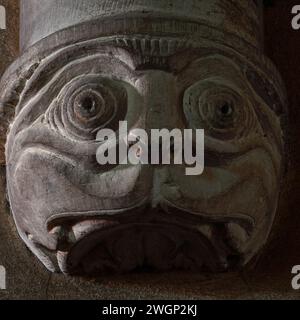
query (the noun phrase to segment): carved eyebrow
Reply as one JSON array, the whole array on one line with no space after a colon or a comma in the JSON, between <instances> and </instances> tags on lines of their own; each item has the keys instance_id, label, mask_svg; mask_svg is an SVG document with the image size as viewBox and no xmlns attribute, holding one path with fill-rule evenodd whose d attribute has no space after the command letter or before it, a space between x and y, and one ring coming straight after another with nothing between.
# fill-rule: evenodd
<instances>
[{"instance_id":1,"label":"carved eyebrow","mask_svg":"<svg viewBox=\"0 0 300 320\"><path fill-rule=\"evenodd\" d=\"M106 48L106 46L99 46L99 42L97 47L95 46L86 44L81 46L73 45L54 53L41 61L29 78L26 80L26 84L21 93L20 92L21 99L23 103L32 97L36 95L38 91L42 89L56 74L64 70L68 66L78 63L83 63L97 56L110 56L121 64L128 69L128 72L133 69L133 63L128 55L127 59L120 59L119 54L112 54L112 51L116 48Z\"/></svg>"},{"instance_id":2,"label":"carved eyebrow","mask_svg":"<svg viewBox=\"0 0 300 320\"><path fill-rule=\"evenodd\" d=\"M169 58L177 53L184 51L184 50L192 47L191 42L183 38L169 37L147 36L149 37L141 36L124 36L126 35L112 38L110 43L114 46L124 49L130 53L134 56L134 65L135 69L139 70L152 69L159 69L167 71L171 70L169 63Z\"/></svg>"},{"instance_id":3,"label":"carved eyebrow","mask_svg":"<svg viewBox=\"0 0 300 320\"><path fill-rule=\"evenodd\" d=\"M168 57L184 49L191 48L191 42L185 39L180 38L166 37L145 37L124 36L120 37L117 37L114 39L115 43L119 46L125 47L136 51L143 55L148 56L153 56Z\"/></svg>"}]
</instances>

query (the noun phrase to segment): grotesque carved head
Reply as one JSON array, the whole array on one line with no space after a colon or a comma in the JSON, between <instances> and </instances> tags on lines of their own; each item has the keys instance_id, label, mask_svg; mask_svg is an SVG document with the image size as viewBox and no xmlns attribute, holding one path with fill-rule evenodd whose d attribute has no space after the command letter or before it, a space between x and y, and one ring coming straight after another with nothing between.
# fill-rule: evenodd
<instances>
[{"instance_id":1,"label":"grotesque carved head","mask_svg":"<svg viewBox=\"0 0 300 320\"><path fill-rule=\"evenodd\" d=\"M6 144L7 186L12 213L19 233L26 244L49 270L73 274L93 274L108 271L127 271L146 266L164 270L174 268L219 271L244 266L265 244L273 224L284 163L283 154L284 146L282 121L285 111L285 97L281 80L275 69L262 53L260 9L257 1L192 0L188 1L127 1L123 0L99 1L60 1L59 6L55 2L31 0L24 2L22 12L27 19L22 26L23 54L6 73L1 84L1 109L2 123L10 123ZM99 165L96 160L96 132L103 127L117 130L119 121L127 121L129 129L196 128L205 129L205 170L201 176L185 176L185 165Z\"/></svg>"}]
</instances>

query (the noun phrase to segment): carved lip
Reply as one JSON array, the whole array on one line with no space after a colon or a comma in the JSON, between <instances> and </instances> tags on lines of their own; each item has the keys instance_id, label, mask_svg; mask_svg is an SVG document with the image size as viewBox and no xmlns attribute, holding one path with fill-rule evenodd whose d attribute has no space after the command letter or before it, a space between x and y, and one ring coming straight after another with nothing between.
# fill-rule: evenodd
<instances>
[{"instance_id":1,"label":"carved lip","mask_svg":"<svg viewBox=\"0 0 300 320\"><path fill-rule=\"evenodd\" d=\"M197 268L203 264L203 269L224 271L230 268L234 268L244 263L244 255L247 244L253 233L254 227L252 219L240 214L225 216L218 215L213 218L206 214L200 215L166 202L157 208L150 208L145 202L143 206L108 211L68 212L53 215L47 222L48 233L57 238L57 259L61 271L67 274L85 273L89 271L82 271L82 263L88 270L90 265L96 265L92 262L97 260L97 269L101 274L106 268L113 272L123 271L127 272L143 265L138 256L144 257L144 261L150 261L151 268L156 263L162 264L162 269L166 266L174 267L178 263L180 268L185 265L187 256L182 257L182 252L177 256L164 260L163 256L177 250L178 243L187 242L190 249L190 253L197 261L191 268ZM116 257L121 261L125 251L134 251L131 256L134 262L128 260L126 265L115 263L114 250L117 250ZM171 247L160 250L159 245L157 252L153 252L150 244L152 237L163 246ZM134 243L146 241L148 250L141 248ZM116 249L114 242L118 242L122 249ZM156 261L156 254L160 255L159 262ZM111 259L109 266L105 265L107 260ZM133 242L132 237L137 237ZM124 255L125 260L129 257Z\"/></svg>"},{"instance_id":2,"label":"carved lip","mask_svg":"<svg viewBox=\"0 0 300 320\"><path fill-rule=\"evenodd\" d=\"M68 225L72 225L77 223L81 221L90 220L99 220L114 221L125 216L126 217L137 215L146 208L147 199L143 199L143 200L134 205L130 207L117 209L106 210L99 210L77 211L73 211L57 213L54 214L46 220L46 226L48 231L50 231L54 228L61 225L62 223Z\"/></svg>"},{"instance_id":3,"label":"carved lip","mask_svg":"<svg viewBox=\"0 0 300 320\"><path fill-rule=\"evenodd\" d=\"M209 224L217 224L236 223L240 225L246 230L249 235L252 233L255 226L255 221L249 216L239 213L227 215L196 212L189 209L181 207L165 200L156 208L150 207L147 201L143 200L138 204L128 208L107 210L83 211L63 212L52 215L46 222L47 229L49 232L58 226L64 225L71 226L87 221L105 221L107 225L117 224L142 223L165 223L189 227L193 228L198 225Z\"/></svg>"},{"instance_id":4,"label":"carved lip","mask_svg":"<svg viewBox=\"0 0 300 320\"><path fill-rule=\"evenodd\" d=\"M252 233L255 226L255 220L251 217L245 214L239 213L233 213L229 215L220 213L216 214L200 212L196 212L188 208L185 208L176 204L174 204L165 199L164 200L164 211L171 215L175 215L182 218L183 217L191 223L213 223L211 224L218 223L224 223L224 224L232 222L239 224L250 234Z\"/></svg>"},{"instance_id":5,"label":"carved lip","mask_svg":"<svg viewBox=\"0 0 300 320\"><path fill-rule=\"evenodd\" d=\"M198 270L202 268L207 268L207 270L221 271L228 266L222 264L222 258L218 254L212 243L196 230L192 230L182 227L160 223L155 224L151 223L139 223L115 226L101 231L95 230L86 234L79 240L68 250L59 250L57 253L58 264L62 272L73 275L92 275L115 272L128 272L144 266L160 270L166 270L176 268Z\"/></svg>"}]
</instances>

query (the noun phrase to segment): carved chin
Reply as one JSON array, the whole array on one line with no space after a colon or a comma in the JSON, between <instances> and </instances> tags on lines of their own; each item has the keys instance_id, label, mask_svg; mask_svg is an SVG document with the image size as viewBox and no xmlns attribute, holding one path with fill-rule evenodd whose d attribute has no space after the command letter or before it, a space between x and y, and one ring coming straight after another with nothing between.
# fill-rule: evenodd
<instances>
[{"instance_id":1,"label":"carved chin","mask_svg":"<svg viewBox=\"0 0 300 320\"><path fill-rule=\"evenodd\" d=\"M50 234L57 238L58 248L56 256L60 270L64 273L72 275L96 275L114 272L126 272L144 268L159 270L182 269L186 270L219 272L241 266L244 259L242 249L249 239L249 231L237 223L200 223L196 225L181 224L175 221L169 222L158 217L151 218L149 222L124 223L114 220L93 219L76 222L65 222L52 228Z\"/></svg>"}]
</instances>

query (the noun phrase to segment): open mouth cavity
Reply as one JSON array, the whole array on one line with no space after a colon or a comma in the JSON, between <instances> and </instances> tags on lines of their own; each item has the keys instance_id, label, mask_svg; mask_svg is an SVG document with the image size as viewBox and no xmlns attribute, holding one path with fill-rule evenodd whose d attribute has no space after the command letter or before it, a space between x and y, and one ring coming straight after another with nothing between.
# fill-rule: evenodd
<instances>
[{"instance_id":1,"label":"open mouth cavity","mask_svg":"<svg viewBox=\"0 0 300 320\"><path fill-rule=\"evenodd\" d=\"M66 274L92 276L110 273L121 273L146 269L166 271L172 269L220 272L240 266L243 262L243 246L249 239L249 230L235 222L203 222L196 224L187 224L181 223L175 219L162 221L157 220L124 222L113 219L91 218L71 221L58 220L51 222L50 234L57 237L57 251L56 256L60 270Z\"/></svg>"}]
</instances>

